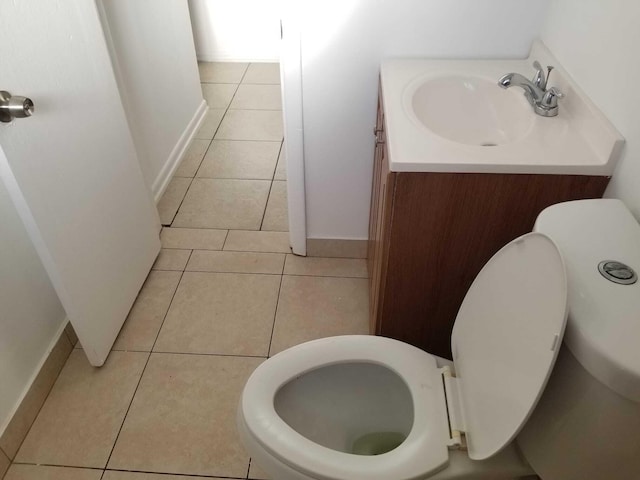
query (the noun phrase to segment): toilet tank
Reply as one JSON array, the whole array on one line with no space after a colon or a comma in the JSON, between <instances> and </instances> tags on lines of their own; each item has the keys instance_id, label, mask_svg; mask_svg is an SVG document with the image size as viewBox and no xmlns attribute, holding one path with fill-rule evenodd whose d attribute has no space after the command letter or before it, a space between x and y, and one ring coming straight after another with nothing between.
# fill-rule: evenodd
<instances>
[{"instance_id":1,"label":"toilet tank","mask_svg":"<svg viewBox=\"0 0 640 480\"><path fill-rule=\"evenodd\" d=\"M548 208L538 215L534 230L546 234L555 241L565 260L569 289L569 316L563 343L553 373L538 405L517 439L518 445L536 473L544 480L640 479L640 284L634 273L640 271L640 225L621 201L610 199L599 199L561 203Z\"/></svg>"}]
</instances>

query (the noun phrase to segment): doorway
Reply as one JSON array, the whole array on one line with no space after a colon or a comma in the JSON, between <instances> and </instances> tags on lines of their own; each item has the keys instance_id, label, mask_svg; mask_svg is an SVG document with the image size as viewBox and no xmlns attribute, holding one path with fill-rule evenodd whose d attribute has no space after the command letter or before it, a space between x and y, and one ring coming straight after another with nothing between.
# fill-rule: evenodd
<instances>
[{"instance_id":1,"label":"doorway","mask_svg":"<svg viewBox=\"0 0 640 480\"><path fill-rule=\"evenodd\" d=\"M306 237L304 211L304 181L302 162L301 92L299 70L299 57L281 37L283 17L275 2L216 0L190 0L189 4L203 95L209 106L208 114L159 205L164 226L274 232L291 232L290 244L294 253L304 255L306 251ZM297 159L292 183L287 161L291 154ZM283 101L288 106L283 112Z\"/></svg>"}]
</instances>

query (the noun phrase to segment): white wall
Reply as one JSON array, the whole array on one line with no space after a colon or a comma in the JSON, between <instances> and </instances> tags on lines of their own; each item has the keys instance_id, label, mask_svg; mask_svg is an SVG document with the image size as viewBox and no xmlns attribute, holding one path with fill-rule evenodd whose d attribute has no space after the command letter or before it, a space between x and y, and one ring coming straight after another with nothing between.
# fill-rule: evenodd
<instances>
[{"instance_id":1,"label":"white wall","mask_svg":"<svg viewBox=\"0 0 640 480\"><path fill-rule=\"evenodd\" d=\"M146 182L157 201L166 186L182 152L205 108L200 87L187 0L102 0L103 25L110 48L120 92L140 163Z\"/></svg>"},{"instance_id":2,"label":"white wall","mask_svg":"<svg viewBox=\"0 0 640 480\"><path fill-rule=\"evenodd\" d=\"M640 44L640 3L635 0L616 0L605 2L598 0L552 0L549 10L549 14L543 29L542 38L558 60L580 86L616 127L626 139L626 147L605 196L620 198L640 219L640 93L637 88L640 77L640 62L637 57Z\"/></svg>"},{"instance_id":3,"label":"white wall","mask_svg":"<svg viewBox=\"0 0 640 480\"><path fill-rule=\"evenodd\" d=\"M280 20L278 0L189 0L197 58L202 61L234 61L257 62L275 62L279 60Z\"/></svg>"},{"instance_id":4,"label":"white wall","mask_svg":"<svg viewBox=\"0 0 640 480\"><path fill-rule=\"evenodd\" d=\"M302 51L306 193L308 238L327 238L364 239L367 235L374 141L372 134L375 118L379 65L383 57L525 57L534 38L538 36L549 1L511 0L458 0L325 0L309 3L302 18Z\"/></svg>"},{"instance_id":5,"label":"white wall","mask_svg":"<svg viewBox=\"0 0 640 480\"><path fill-rule=\"evenodd\" d=\"M0 237L0 435L26 389L30 387L32 379L64 324L65 313L6 190L4 184L0 180L0 223L2 230Z\"/></svg>"}]
</instances>

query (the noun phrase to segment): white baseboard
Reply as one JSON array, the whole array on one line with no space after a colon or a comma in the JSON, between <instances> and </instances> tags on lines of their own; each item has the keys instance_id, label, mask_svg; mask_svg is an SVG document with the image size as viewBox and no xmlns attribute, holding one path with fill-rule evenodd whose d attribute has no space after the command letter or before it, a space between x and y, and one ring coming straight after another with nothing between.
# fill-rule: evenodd
<instances>
[{"instance_id":1,"label":"white baseboard","mask_svg":"<svg viewBox=\"0 0 640 480\"><path fill-rule=\"evenodd\" d=\"M0 425L0 443L3 449L14 446L4 453L13 460L18 447L22 442L42 405L73 347L68 339L65 329L69 319L65 317L54 335L29 379L26 383L22 392L10 414ZM27 407L27 411L22 408L25 403ZM43 389L42 384L49 388ZM34 386L38 381L38 386Z\"/></svg>"},{"instance_id":2,"label":"white baseboard","mask_svg":"<svg viewBox=\"0 0 640 480\"><path fill-rule=\"evenodd\" d=\"M306 254L310 257L323 257L346 258L367 258L368 239L351 239L307 238L307 249Z\"/></svg>"},{"instance_id":3,"label":"white baseboard","mask_svg":"<svg viewBox=\"0 0 640 480\"><path fill-rule=\"evenodd\" d=\"M184 130L152 185L152 192L156 205L164 193L170 181L183 158L189 145L203 122L208 108L205 100L202 100L196 111Z\"/></svg>"}]
</instances>

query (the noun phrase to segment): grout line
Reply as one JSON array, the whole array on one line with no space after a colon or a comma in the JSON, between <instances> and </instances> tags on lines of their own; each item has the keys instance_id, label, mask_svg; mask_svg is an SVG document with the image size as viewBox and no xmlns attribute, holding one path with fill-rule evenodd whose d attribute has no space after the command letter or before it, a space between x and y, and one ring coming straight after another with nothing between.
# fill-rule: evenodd
<instances>
[{"instance_id":1,"label":"grout line","mask_svg":"<svg viewBox=\"0 0 640 480\"><path fill-rule=\"evenodd\" d=\"M220 250L225 252L254 253L261 253L280 254L289 254L292 252L272 251L266 251L248 250L226 249L224 250ZM263 232L274 233L286 233L284 232L275 232L265 231Z\"/></svg>"},{"instance_id":2,"label":"grout line","mask_svg":"<svg viewBox=\"0 0 640 480\"><path fill-rule=\"evenodd\" d=\"M188 193L192 183L193 183L193 178L191 178L189 182L189 184L185 190L179 203L178 206L173 214L171 219L169 223L167 224L161 222L161 224L162 228L169 227L172 225ZM171 178L170 182L171 182L176 178L189 178L187 177L176 177L175 175Z\"/></svg>"},{"instance_id":3,"label":"grout line","mask_svg":"<svg viewBox=\"0 0 640 480\"><path fill-rule=\"evenodd\" d=\"M210 149L213 143L213 138L209 140L208 139L208 144L206 149L205 150L195 171L192 178L196 178L199 171L206 157L206 156Z\"/></svg>"},{"instance_id":4,"label":"grout line","mask_svg":"<svg viewBox=\"0 0 640 480\"><path fill-rule=\"evenodd\" d=\"M284 146L284 141L283 139L280 143L280 147L278 153L277 160L276 158L276 163L271 180L276 181L275 177L279 166L279 162Z\"/></svg>"},{"instance_id":5,"label":"grout line","mask_svg":"<svg viewBox=\"0 0 640 480\"><path fill-rule=\"evenodd\" d=\"M368 275L367 277L356 276L344 275L322 275L300 274L296 274L286 273L283 275L287 276L298 277L303 277L326 278L332 278L336 279L340 278L357 279L364 279L364 280L368 279Z\"/></svg>"},{"instance_id":6,"label":"grout line","mask_svg":"<svg viewBox=\"0 0 640 480\"><path fill-rule=\"evenodd\" d=\"M75 465L52 464L46 463L22 462L11 462L15 465L33 466L56 467L74 469L83 469L103 471L104 469L100 467L79 466Z\"/></svg>"},{"instance_id":7,"label":"grout line","mask_svg":"<svg viewBox=\"0 0 640 480\"><path fill-rule=\"evenodd\" d=\"M179 251L192 250L197 250L214 251L218 251L218 249L214 249L196 248L187 248L169 247L162 247L162 250L175 250Z\"/></svg>"},{"instance_id":8,"label":"grout line","mask_svg":"<svg viewBox=\"0 0 640 480\"><path fill-rule=\"evenodd\" d=\"M103 478L107 472L138 473L146 474L164 477L171 477L200 478L206 478L226 480L246 480L245 477L237 477L225 476L208 474L174 473L142 470L114 469L92 467L83 467L71 465L51 464L44 463L40 464L21 462L15 462L11 464L17 465L32 466L53 467L69 469L88 470L98 471L102 472L101 479Z\"/></svg>"},{"instance_id":9,"label":"grout line","mask_svg":"<svg viewBox=\"0 0 640 480\"><path fill-rule=\"evenodd\" d=\"M246 272L226 271L222 271L200 270L189 270L182 273L189 273L212 274L223 274L246 275L252 275L275 276L279 276L283 274L279 273L272 273Z\"/></svg>"},{"instance_id":10,"label":"grout line","mask_svg":"<svg viewBox=\"0 0 640 480\"><path fill-rule=\"evenodd\" d=\"M249 461L249 463L247 467L247 472L245 478L247 480L249 479L250 470L251 468L252 459L250 456Z\"/></svg>"},{"instance_id":11,"label":"grout line","mask_svg":"<svg viewBox=\"0 0 640 480\"><path fill-rule=\"evenodd\" d=\"M246 61L247 65L244 71L240 80L239 84L243 84L243 82L249 69L252 62L247 62Z\"/></svg>"},{"instance_id":12,"label":"grout line","mask_svg":"<svg viewBox=\"0 0 640 480\"><path fill-rule=\"evenodd\" d=\"M184 355L195 356L218 357L240 358L261 359L265 359L269 357L266 355L250 355L228 354L217 353L195 352L182 352L162 351L161 350L150 352L154 354L173 355Z\"/></svg>"},{"instance_id":13,"label":"grout line","mask_svg":"<svg viewBox=\"0 0 640 480\"><path fill-rule=\"evenodd\" d=\"M224 248L226 244L227 240L229 236L230 229L227 229L226 233L225 238L219 251L224 251Z\"/></svg>"},{"instance_id":14,"label":"grout line","mask_svg":"<svg viewBox=\"0 0 640 480\"><path fill-rule=\"evenodd\" d=\"M190 178L190 181L184 195L181 200L177 209L168 226L171 227L177 216L191 187L204 160L222 124L229 109L229 107L238 90L239 84L236 84L236 88L228 106L224 109L224 113L221 118L211 138L208 146L193 177Z\"/></svg>"},{"instance_id":15,"label":"grout line","mask_svg":"<svg viewBox=\"0 0 640 480\"><path fill-rule=\"evenodd\" d=\"M193 177L196 178L199 171L206 156L209 152L213 143L215 136L219 129L226 115L230 105L234 98L236 94L240 84L236 84L235 83L236 87L230 100L228 106L227 106L218 126L214 132L212 137L200 163Z\"/></svg>"},{"instance_id":16,"label":"grout line","mask_svg":"<svg viewBox=\"0 0 640 480\"><path fill-rule=\"evenodd\" d=\"M255 108L230 108L229 106L229 110L234 111L254 111L261 112L259 111L266 112L282 112L282 109L275 109Z\"/></svg>"},{"instance_id":17,"label":"grout line","mask_svg":"<svg viewBox=\"0 0 640 480\"><path fill-rule=\"evenodd\" d=\"M122 419L121 424L110 451L106 462L104 468L106 469L109 463L122 430L138 390L143 377L151 356L151 352L138 352L141 353L147 353L147 357L139 378L124 415Z\"/></svg>"},{"instance_id":18,"label":"grout line","mask_svg":"<svg viewBox=\"0 0 640 480\"><path fill-rule=\"evenodd\" d=\"M255 251L257 252L249 251L238 251L234 253L243 253L261 255L288 255L288 253L282 252L267 252ZM234 251L227 251L215 249L210 249L194 248L196 249L191 249L198 252L218 252L222 253L226 252L230 253ZM258 232L257 229L256 232Z\"/></svg>"},{"instance_id":19,"label":"grout line","mask_svg":"<svg viewBox=\"0 0 640 480\"><path fill-rule=\"evenodd\" d=\"M251 253L269 255L284 255L285 259L281 272L268 272L248 271L226 270L213 270L215 269L203 270L188 269L182 270L153 270L156 271L171 272L194 273L236 274L241 275L263 275L270 276L281 275L295 277L331 278L337 279L341 278L356 279L368 279L370 276L362 276L351 274L346 274L342 275L338 274L323 274L301 273L287 273L284 271L286 266L286 255L293 255L280 252L258 252L244 251L222 250L202 250L198 249L199 251L212 252L243 253Z\"/></svg>"},{"instance_id":20,"label":"grout line","mask_svg":"<svg viewBox=\"0 0 640 480\"><path fill-rule=\"evenodd\" d=\"M258 231L264 231L262 230L269 203L273 186L273 181L270 181L269 191L262 216L262 217Z\"/></svg>"},{"instance_id":21,"label":"grout line","mask_svg":"<svg viewBox=\"0 0 640 480\"><path fill-rule=\"evenodd\" d=\"M213 138L215 139L211 139L211 141L222 142L246 142L267 143L281 143L284 141L282 140L267 140L245 139L227 139L229 138L222 139L218 138L218 139Z\"/></svg>"},{"instance_id":22,"label":"grout line","mask_svg":"<svg viewBox=\"0 0 640 480\"><path fill-rule=\"evenodd\" d=\"M304 257L300 256L300 258L319 259L326 259L347 260L362 260L366 262L367 258L365 257L354 257L326 256L308 256ZM299 255L293 254L291 254L297 256Z\"/></svg>"},{"instance_id":23,"label":"grout line","mask_svg":"<svg viewBox=\"0 0 640 480\"><path fill-rule=\"evenodd\" d=\"M150 474L152 475L163 476L197 478L208 478L226 480L247 480L243 477L236 477L216 475L204 474L177 473L160 472L141 470L112 469L105 469L105 471L136 473Z\"/></svg>"},{"instance_id":24,"label":"grout line","mask_svg":"<svg viewBox=\"0 0 640 480\"><path fill-rule=\"evenodd\" d=\"M249 178L227 177L211 177L201 176L196 178L199 178L197 179L216 180L226 180L249 181L263 181L265 182L270 181L268 182L273 181L272 178ZM192 178L190 177L181 177L184 178ZM280 180L274 180L277 181L282 181Z\"/></svg>"},{"instance_id":25,"label":"grout line","mask_svg":"<svg viewBox=\"0 0 640 480\"><path fill-rule=\"evenodd\" d=\"M224 476L209 474L201 474L179 473L179 474L167 472L159 472L143 470L135 470L110 468L88 467L84 467L73 465L53 464L43 463L13 462L13 464L18 465L33 466L54 467L70 469L79 469L99 471L103 472L102 475L109 471L114 472L120 472L141 473L162 476L173 476L186 477L207 478L237 480L245 480L244 477L238 477Z\"/></svg>"},{"instance_id":26,"label":"grout line","mask_svg":"<svg viewBox=\"0 0 640 480\"><path fill-rule=\"evenodd\" d=\"M248 181L255 182L271 182L272 180L268 178L249 178L217 177L197 177L198 179L203 180L218 180L233 181L244 182ZM223 230L226 228L208 228L213 230L217 229L219 230ZM192 227L173 227L176 228L194 228ZM190 177L180 177L183 178L192 178ZM275 180L278 181L280 180Z\"/></svg>"},{"instance_id":27,"label":"grout line","mask_svg":"<svg viewBox=\"0 0 640 480\"><path fill-rule=\"evenodd\" d=\"M200 80L199 84L200 82L201 84L214 85L229 85L238 84L235 82L228 82L216 81L218 82L210 81L206 81ZM262 86L279 86L282 84L280 83L241 83L241 85ZM214 63L216 62L211 62Z\"/></svg>"},{"instance_id":28,"label":"grout line","mask_svg":"<svg viewBox=\"0 0 640 480\"><path fill-rule=\"evenodd\" d=\"M287 231L265 230L261 230L246 228L226 228L226 229L235 231L250 232L261 232L280 233L290 233ZM183 227L186 228L198 228L196 227Z\"/></svg>"},{"instance_id":29,"label":"grout line","mask_svg":"<svg viewBox=\"0 0 640 480\"><path fill-rule=\"evenodd\" d=\"M280 303L280 297L282 289L282 285L284 277L282 274L281 277L277 295L276 309L275 309L270 338L269 340L268 353L268 359L271 355L271 351L275 329L275 325L276 323L278 310Z\"/></svg>"},{"instance_id":30,"label":"grout line","mask_svg":"<svg viewBox=\"0 0 640 480\"><path fill-rule=\"evenodd\" d=\"M173 293L170 301L153 343L149 352L143 352L147 354L147 358L126 411L124 415L111 449L105 465L105 470L108 466L127 418L132 405L134 401L150 359L152 353L169 311L179 288L185 271L182 271L179 280ZM187 261L189 260L193 251L192 250Z\"/></svg>"},{"instance_id":31,"label":"grout line","mask_svg":"<svg viewBox=\"0 0 640 480\"><path fill-rule=\"evenodd\" d=\"M9 462L6 472L1 472L0 470L0 475L3 475L0 479L1 480L8 471L13 463L14 463L12 458L6 453L2 447L0 447L0 456L4 455ZM19 447L18 450L19 452Z\"/></svg>"},{"instance_id":32,"label":"grout line","mask_svg":"<svg viewBox=\"0 0 640 480\"><path fill-rule=\"evenodd\" d=\"M186 262L182 270L182 273L186 272L190 261L194 251L194 249L190 249L189 257L188 257ZM182 275L181 278L180 280L182 280ZM177 291L177 288L176 289Z\"/></svg>"},{"instance_id":33,"label":"grout line","mask_svg":"<svg viewBox=\"0 0 640 480\"><path fill-rule=\"evenodd\" d=\"M227 228L219 228L199 227L164 227L166 228L170 228L174 230L193 229L201 230L218 231L222 232L228 230ZM185 249L187 248L183 248L181 249Z\"/></svg>"},{"instance_id":34,"label":"grout line","mask_svg":"<svg viewBox=\"0 0 640 480\"><path fill-rule=\"evenodd\" d=\"M200 79L199 83L201 84L210 85L240 85L236 82L234 82L228 81L230 82L215 81L217 82L211 81L205 81L201 79Z\"/></svg>"}]
</instances>

